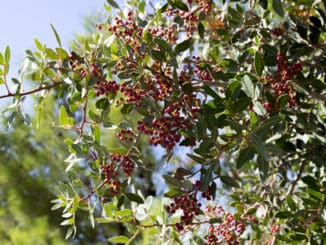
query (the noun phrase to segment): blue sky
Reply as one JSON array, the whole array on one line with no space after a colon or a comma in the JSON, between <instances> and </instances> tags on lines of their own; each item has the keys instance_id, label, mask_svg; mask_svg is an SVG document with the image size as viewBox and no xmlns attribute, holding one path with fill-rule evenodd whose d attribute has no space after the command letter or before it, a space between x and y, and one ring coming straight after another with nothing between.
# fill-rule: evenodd
<instances>
[{"instance_id":1,"label":"blue sky","mask_svg":"<svg viewBox=\"0 0 326 245\"><path fill-rule=\"evenodd\" d=\"M12 56L11 63L11 70L10 74L15 76L24 56L26 49L34 49L34 38L38 38L43 43L50 47L56 46L56 42L52 31L49 24L52 23L59 34L64 46L68 47L69 42L75 36L73 35L84 31L83 23L84 17L102 11L105 0L31 0L0 0L0 21L1 25L0 38L0 49L2 53L6 46L10 45Z\"/></svg>"}]
</instances>

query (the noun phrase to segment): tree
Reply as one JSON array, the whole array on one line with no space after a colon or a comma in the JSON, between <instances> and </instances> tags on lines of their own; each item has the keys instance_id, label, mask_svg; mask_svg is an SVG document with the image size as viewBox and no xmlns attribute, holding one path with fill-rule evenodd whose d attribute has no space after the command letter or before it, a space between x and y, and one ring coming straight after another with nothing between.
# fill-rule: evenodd
<instances>
[{"instance_id":1,"label":"tree","mask_svg":"<svg viewBox=\"0 0 326 245\"><path fill-rule=\"evenodd\" d=\"M24 95L39 94L38 108L42 119L43 102L52 90L59 102L57 127L72 131L72 136L64 140L71 155L65 160L70 182L58 186L57 199L53 200L53 209L62 209L64 221L60 224L68 226L66 237L76 235L75 214L87 210L90 223L118 223L126 228L107 238L110 243L159 243L234 244L246 241L271 244L285 242L318 244L325 241L325 187L324 164L326 143L325 112L325 64L326 60L325 29L326 14L324 2L314 1L187 1L172 0L147 6L145 1L127 1L123 10L112 0L104 7L111 15L106 23L97 25L97 31L75 43L73 52L63 48L57 31L52 27L58 43L57 49L50 49L35 39L37 51L27 51L27 61L21 73L36 83L35 90L21 91L22 80L14 79L17 88L9 88L6 77L10 56L9 47L0 57L2 68L2 81L8 92L0 98L13 97L15 103L6 111L8 124L19 116L29 125L29 117L20 110ZM163 157L158 169L146 157L148 144ZM164 196L150 189L143 179L144 174L155 176L156 188L164 189ZM115 144L107 145L107 140L115 134L118 140ZM166 182L165 188L159 181L158 174Z\"/></svg>"}]
</instances>

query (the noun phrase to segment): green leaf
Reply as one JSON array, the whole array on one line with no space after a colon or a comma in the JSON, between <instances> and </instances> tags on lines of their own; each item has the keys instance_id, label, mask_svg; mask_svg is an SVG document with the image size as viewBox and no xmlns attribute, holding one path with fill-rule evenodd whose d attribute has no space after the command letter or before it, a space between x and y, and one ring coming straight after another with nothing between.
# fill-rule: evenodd
<instances>
[{"instance_id":1,"label":"green leaf","mask_svg":"<svg viewBox=\"0 0 326 245\"><path fill-rule=\"evenodd\" d=\"M266 180L268 176L269 166L269 162L263 159L263 158L260 154L257 159L257 162L258 168L260 172L260 176L262 181L265 181Z\"/></svg>"},{"instance_id":2,"label":"green leaf","mask_svg":"<svg viewBox=\"0 0 326 245\"><path fill-rule=\"evenodd\" d=\"M292 217L294 216L292 212L288 211L282 211L278 212L275 216L277 218L283 219L287 218Z\"/></svg>"},{"instance_id":3,"label":"green leaf","mask_svg":"<svg viewBox=\"0 0 326 245\"><path fill-rule=\"evenodd\" d=\"M305 176L301 179L307 186L308 184L308 187L316 191L319 191L320 189L319 184L318 186L318 181L313 177L309 175Z\"/></svg>"},{"instance_id":4,"label":"green leaf","mask_svg":"<svg viewBox=\"0 0 326 245\"><path fill-rule=\"evenodd\" d=\"M139 195L132 193L125 193L126 197L131 201L139 203L144 203L144 201Z\"/></svg>"},{"instance_id":5,"label":"green leaf","mask_svg":"<svg viewBox=\"0 0 326 245\"><path fill-rule=\"evenodd\" d=\"M265 148L264 141L263 143L259 136L256 136L258 135L252 133L252 134L249 135L249 140L250 138L252 142L256 148L258 152L263 158L264 160L268 162L269 160L269 158L267 152Z\"/></svg>"},{"instance_id":6,"label":"green leaf","mask_svg":"<svg viewBox=\"0 0 326 245\"><path fill-rule=\"evenodd\" d=\"M88 112L90 118L91 118L94 122L99 123L103 120L101 120L101 116L97 115L96 113L91 110L89 110L89 114Z\"/></svg>"},{"instance_id":7,"label":"green leaf","mask_svg":"<svg viewBox=\"0 0 326 245\"><path fill-rule=\"evenodd\" d=\"M189 9L187 5L183 2L179 0L169 0L168 2L173 8L177 8L183 11L189 11Z\"/></svg>"},{"instance_id":8,"label":"green leaf","mask_svg":"<svg viewBox=\"0 0 326 245\"><path fill-rule=\"evenodd\" d=\"M254 156L254 148L251 146L249 146L245 148L240 150L239 156L238 158L236 167L239 169L240 168L247 162L251 160Z\"/></svg>"},{"instance_id":9,"label":"green leaf","mask_svg":"<svg viewBox=\"0 0 326 245\"><path fill-rule=\"evenodd\" d=\"M60 48L61 46L62 48L62 44L59 36L56 30L52 24L50 24L51 27L53 31L57 42Z\"/></svg>"},{"instance_id":10,"label":"green leaf","mask_svg":"<svg viewBox=\"0 0 326 245\"><path fill-rule=\"evenodd\" d=\"M252 100L248 97L245 97L240 99L235 101L235 102L231 104L231 111L234 113L242 112L243 110L247 109L249 105L250 105Z\"/></svg>"},{"instance_id":11,"label":"green leaf","mask_svg":"<svg viewBox=\"0 0 326 245\"><path fill-rule=\"evenodd\" d=\"M102 98L98 100L97 100L95 104L96 108L99 109L105 109L110 105L109 102L108 98Z\"/></svg>"},{"instance_id":12,"label":"green leaf","mask_svg":"<svg viewBox=\"0 0 326 245\"><path fill-rule=\"evenodd\" d=\"M291 196L287 196L286 199L288 205L292 211L295 211L296 209L296 205L294 201Z\"/></svg>"},{"instance_id":13,"label":"green leaf","mask_svg":"<svg viewBox=\"0 0 326 245\"><path fill-rule=\"evenodd\" d=\"M64 106L65 105L61 105L60 109L59 118L59 122L60 124L65 126L68 125L68 117L67 112Z\"/></svg>"},{"instance_id":14,"label":"green leaf","mask_svg":"<svg viewBox=\"0 0 326 245\"><path fill-rule=\"evenodd\" d=\"M212 167L211 165L208 169L201 174L200 183L200 190L203 191L207 190L207 189L210 184L212 180L213 174L212 176L213 169L212 171Z\"/></svg>"},{"instance_id":15,"label":"green leaf","mask_svg":"<svg viewBox=\"0 0 326 245\"><path fill-rule=\"evenodd\" d=\"M181 189L173 187L174 188L169 189L164 195L166 197L172 198L175 197L180 196L185 192L181 190Z\"/></svg>"},{"instance_id":16,"label":"green leaf","mask_svg":"<svg viewBox=\"0 0 326 245\"><path fill-rule=\"evenodd\" d=\"M164 52L160 50L158 50L152 49L150 53L153 59L163 62L167 61L166 60L166 57Z\"/></svg>"},{"instance_id":17,"label":"green leaf","mask_svg":"<svg viewBox=\"0 0 326 245\"><path fill-rule=\"evenodd\" d=\"M177 187L182 187L182 183L178 180L177 179L172 177L172 176L164 174L163 176L162 174L162 176L168 185L171 185Z\"/></svg>"},{"instance_id":18,"label":"green leaf","mask_svg":"<svg viewBox=\"0 0 326 245\"><path fill-rule=\"evenodd\" d=\"M120 8L118 4L113 0L107 0L108 4L117 9L119 9Z\"/></svg>"},{"instance_id":19,"label":"green leaf","mask_svg":"<svg viewBox=\"0 0 326 245\"><path fill-rule=\"evenodd\" d=\"M4 58L2 53L0 53L0 65L3 65L4 63Z\"/></svg>"},{"instance_id":20,"label":"green leaf","mask_svg":"<svg viewBox=\"0 0 326 245\"><path fill-rule=\"evenodd\" d=\"M307 240L308 239L306 235L297 233L295 234L290 236L291 239L296 241Z\"/></svg>"},{"instance_id":21,"label":"green leaf","mask_svg":"<svg viewBox=\"0 0 326 245\"><path fill-rule=\"evenodd\" d=\"M279 16L284 17L284 12L283 5L281 1L282 0L272 0L272 5L273 9Z\"/></svg>"},{"instance_id":22,"label":"green leaf","mask_svg":"<svg viewBox=\"0 0 326 245\"><path fill-rule=\"evenodd\" d=\"M285 117L282 115L275 115L277 116L273 116L264 121L260 124L257 126L258 127L251 132L254 134L265 134L269 131L275 126L283 122Z\"/></svg>"},{"instance_id":23,"label":"green leaf","mask_svg":"<svg viewBox=\"0 0 326 245\"><path fill-rule=\"evenodd\" d=\"M245 75L242 79L242 89L248 97L253 98L254 98L255 94L255 90L254 85L252 81L248 75Z\"/></svg>"},{"instance_id":24,"label":"green leaf","mask_svg":"<svg viewBox=\"0 0 326 245\"><path fill-rule=\"evenodd\" d=\"M114 243L123 244L127 243L129 240L129 238L125 236L114 236L116 237L112 237L108 239L108 242Z\"/></svg>"},{"instance_id":25,"label":"green leaf","mask_svg":"<svg viewBox=\"0 0 326 245\"><path fill-rule=\"evenodd\" d=\"M76 227L75 226L71 226L67 231L65 236L65 240L69 239L70 237L74 237L76 233Z\"/></svg>"},{"instance_id":26,"label":"green leaf","mask_svg":"<svg viewBox=\"0 0 326 245\"><path fill-rule=\"evenodd\" d=\"M10 48L8 45L5 50L5 63L8 64L9 64L11 54L10 49Z\"/></svg>"},{"instance_id":27,"label":"green leaf","mask_svg":"<svg viewBox=\"0 0 326 245\"><path fill-rule=\"evenodd\" d=\"M239 185L235 180L228 176L221 176L220 178L222 182L228 186L237 188L241 187Z\"/></svg>"},{"instance_id":28,"label":"green leaf","mask_svg":"<svg viewBox=\"0 0 326 245\"><path fill-rule=\"evenodd\" d=\"M256 52L255 55L255 61L254 59L256 73L260 76L262 75L262 73L264 66L264 61L260 54L258 53L260 52Z\"/></svg>"},{"instance_id":29,"label":"green leaf","mask_svg":"<svg viewBox=\"0 0 326 245\"><path fill-rule=\"evenodd\" d=\"M29 127L33 124L32 123L31 119L29 115L25 113L22 113L22 118L25 125Z\"/></svg>"},{"instance_id":30,"label":"green leaf","mask_svg":"<svg viewBox=\"0 0 326 245\"><path fill-rule=\"evenodd\" d=\"M255 100L253 107L254 112L258 114L256 115L264 116L266 113L266 108L260 103L262 102L256 101Z\"/></svg>"},{"instance_id":31,"label":"green leaf","mask_svg":"<svg viewBox=\"0 0 326 245\"><path fill-rule=\"evenodd\" d=\"M74 217L72 217L72 218L64 220L64 221L59 224L62 226L70 225L74 224Z\"/></svg>"},{"instance_id":32,"label":"green leaf","mask_svg":"<svg viewBox=\"0 0 326 245\"><path fill-rule=\"evenodd\" d=\"M193 43L193 39L191 38L188 39L176 45L174 49L174 53L177 54L178 54L186 50L191 47L192 43Z\"/></svg>"},{"instance_id":33,"label":"green leaf","mask_svg":"<svg viewBox=\"0 0 326 245\"><path fill-rule=\"evenodd\" d=\"M203 24L200 22L199 21L198 28L198 33L201 39L205 38L204 37L205 32L205 28Z\"/></svg>"},{"instance_id":34,"label":"green leaf","mask_svg":"<svg viewBox=\"0 0 326 245\"><path fill-rule=\"evenodd\" d=\"M97 125L93 125L93 128L94 138L97 143L100 144L100 136L101 134L100 129Z\"/></svg>"},{"instance_id":35,"label":"green leaf","mask_svg":"<svg viewBox=\"0 0 326 245\"><path fill-rule=\"evenodd\" d=\"M160 38L155 38L154 41L154 43L158 44L161 50L165 51L169 53L173 50L172 49L169 43L166 41Z\"/></svg>"},{"instance_id":36,"label":"green leaf","mask_svg":"<svg viewBox=\"0 0 326 245\"><path fill-rule=\"evenodd\" d=\"M43 45L41 44L39 40L35 38L34 41L36 47L41 51L45 50L44 49Z\"/></svg>"}]
</instances>

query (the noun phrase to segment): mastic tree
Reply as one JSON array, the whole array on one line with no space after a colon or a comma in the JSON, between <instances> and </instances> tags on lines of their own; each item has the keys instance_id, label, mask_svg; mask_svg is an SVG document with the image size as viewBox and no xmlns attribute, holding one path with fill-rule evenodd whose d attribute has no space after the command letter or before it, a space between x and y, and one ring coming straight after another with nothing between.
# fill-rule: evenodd
<instances>
[{"instance_id":1,"label":"mastic tree","mask_svg":"<svg viewBox=\"0 0 326 245\"><path fill-rule=\"evenodd\" d=\"M62 225L67 226L66 239L77 234L75 215L87 211L92 227L99 223L121 224L121 232L107 237L110 243L143 244L234 244L246 242L253 244L279 244L284 243L323 244L326 239L325 218L326 98L325 71L326 67L325 2L308 0L211 1L199 0L140 1L128 0L121 6L111 0L104 6L109 16L106 22L96 24L97 30L87 36L78 38L70 51L62 47L58 32L52 27L58 43L58 48L49 48L35 39L36 51L28 51L19 79L12 79L15 86L10 86L7 80L10 52L9 47L0 56L1 82L7 91L1 98L13 97L13 104L5 111L8 127L19 117L29 124L30 118L21 108L24 97L30 94L38 95L38 120L42 120L44 104L49 94L54 94L58 103L58 120L52 125L72 132L70 137L62 140L70 154L64 162L69 181L57 185L57 199L53 200L53 209L62 209ZM153 150L159 163L157 167L148 158L148 146ZM23 90L23 79L32 79L35 89ZM107 144L114 136L117 140L115 144Z\"/></svg>"}]
</instances>

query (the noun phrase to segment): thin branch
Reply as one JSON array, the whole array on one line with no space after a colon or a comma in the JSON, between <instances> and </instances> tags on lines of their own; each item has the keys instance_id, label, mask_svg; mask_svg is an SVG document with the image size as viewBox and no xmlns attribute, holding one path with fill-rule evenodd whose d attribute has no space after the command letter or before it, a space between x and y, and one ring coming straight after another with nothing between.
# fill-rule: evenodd
<instances>
[{"instance_id":1,"label":"thin branch","mask_svg":"<svg viewBox=\"0 0 326 245\"><path fill-rule=\"evenodd\" d=\"M108 181L108 179L104 179L95 189L90 189L88 194L85 196L79 199L79 203L80 202L84 201L90 198L92 194L96 192L98 190L102 188Z\"/></svg>"},{"instance_id":2,"label":"thin branch","mask_svg":"<svg viewBox=\"0 0 326 245\"><path fill-rule=\"evenodd\" d=\"M18 94L19 96L23 96L36 93L37 92L45 90L49 90L53 88L64 84L64 82L58 82L56 83L55 83L51 85L38 87L38 88L24 92L22 92ZM16 96L16 93L12 93L8 91L8 94L0 96L0 99L12 97Z\"/></svg>"},{"instance_id":3,"label":"thin branch","mask_svg":"<svg viewBox=\"0 0 326 245\"><path fill-rule=\"evenodd\" d=\"M301 179L304 169L304 168L306 165L305 161L304 163L303 161L301 165L300 164L299 172L296 179L293 181L290 189L287 195L292 195L296 185L297 185L297 182Z\"/></svg>"}]
</instances>

